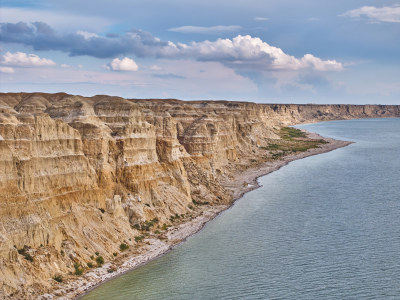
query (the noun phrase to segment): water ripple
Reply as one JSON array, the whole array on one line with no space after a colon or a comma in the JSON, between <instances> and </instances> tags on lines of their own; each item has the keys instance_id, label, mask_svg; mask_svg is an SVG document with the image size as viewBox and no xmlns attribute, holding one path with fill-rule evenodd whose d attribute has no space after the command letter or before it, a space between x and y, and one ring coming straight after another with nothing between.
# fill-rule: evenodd
<instances>
[{"instance_id":1,"label":"water ripple","mask_svg":"<svg viewBox=\"0 0 400 300\"><path fill-rule=\"evenodd\" d=\"M260 180L263 187L248 194L230 209L208 224L204 230L165 256L105 284L92 292L83 299L255 299L400 299L400 195L399 191L400 165L399 153L400 145L400 119L383 119L379 120L344 121L314 124L305 127L327 136L340 137L358 142L343 149L294 162Z\"/></svg>"}]
</instances>

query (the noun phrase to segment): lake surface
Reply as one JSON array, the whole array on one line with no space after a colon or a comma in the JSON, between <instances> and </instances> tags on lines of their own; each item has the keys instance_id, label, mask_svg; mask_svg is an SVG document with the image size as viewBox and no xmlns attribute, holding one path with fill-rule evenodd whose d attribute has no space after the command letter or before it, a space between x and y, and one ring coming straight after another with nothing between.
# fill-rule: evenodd
<instances>
[{"instance_id":1,"label":"lake surface","mask_svg":"<svg viewBox=\"0 0 400 300\"><path fill-rule=\"evenodd\" d=\"M262 187L247 194L231 208L212 221L199 233L166 255L140 268L102 285L83 298L84 300L95 299L265 299L400 299L400 119L372 119L368 120L337 121L298 126L325 136L356 142L350 146L327 153L295 161L275 172L259 179Z\"/></svg>"}]
</instances>

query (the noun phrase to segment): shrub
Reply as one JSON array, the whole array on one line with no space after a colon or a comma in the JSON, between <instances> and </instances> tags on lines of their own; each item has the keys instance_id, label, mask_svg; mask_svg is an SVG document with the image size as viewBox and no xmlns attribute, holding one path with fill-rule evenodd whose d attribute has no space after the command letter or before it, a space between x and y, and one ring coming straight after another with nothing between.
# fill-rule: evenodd
<instances>
[{"instance_id":1,"label":"shrub","mask_svg":"<svg viewBox=\"0 0 400 300\"><path fill-rule=\"evenodd\" d=\"M271 143L273 144L269 144L268 147L263 147L264 149L269 150L280 150L282 149L282 145L275 144Z\"/></svg>"},{"instance_id":2,"label":"shrub","mask_svg":"<svg viewBox=\"0 0 400 300\"><path fill-rule=\"evenodd\" d=\"M121 243L119 247L120 249L120 251L124 251L129 248L129 247L130 246L125 243Z\"/></svg>"},{"instance_id":3,"label":"shrub","mask_svg":"<svg viewBox=\"0 0 400 300\"><path fill-rule=\"evenodd\" d=\"M74 263L74 267L75 271L74 274L77 275L82 275L83 273L83 267L82 269L79 263Z\"/></svg>"},{"instance_id":4,"label":"shrub","mask_svg":"<svg viewBox=\"0 0 400 300\"><path fill-rule=\"evenodd\" d=\"M192 200L193 204L198 205L208 205L209 203L210 202L205 202L207 201L203 202L194 200Z\"/></svg>"},{"instance_id":5,"label":"shrub","mask_svg":"<svg viewBox=\"0 0 400 300\"><path fill-rule=\"evenodd\" d=\"M95 255L98 256L99 256L99 252L95 252Z\"/></svg>"},{"instance_id":6,"label":"shrub","mask_svg":"<svg viewBox=\"0 0 400 300\"><path fill-rule=\"evenodd\" d=\"M63 281L63 279L61 275L57 275L53 277L53 280L57 281L58 283L62 283Z\"/></svg>"},{"instance_id":7,"label":"shrub","mask_svg":"<svg viewBox=\"0 0 400 300\"><path fill-rule=\"evenodd\" d=\"M33 262L33 257L28 253L24 255L24 258L29 261L32 262Z\"/></svg>"},{"instance_id":8,"label":"shrub","mask_svg":"<svg viewBox=\"0 0 400 300\"><path fill-rule=\"evenodd\" d=\"M133 229L140 230L140 225L139 224L135 224L130 227Z\"/></svg>"},{"instance_id":9,"label":"shrub","mask_svg":"<svg viewBox=\"0 0 400 300\"><path fill-rule=\"evenodd\" d=\"M94 266L92 262L88 262L87 264L88 268L93 268Z\"/></svg>"},{"instance_id":10,"label":"shrub","mask_svg":"<svg viewBox=\"0 0 400 300\"><path fill-rule=\"evenodd\" d=\"M102 266L104 263L104 258L102 256L98 256L96 259L97 264L98 266Z\"/></svg>"},{"instance_id":11,"label":"shrub","mask_svg":"<svg viewBox=\"0 0 400 300\"><path fill-rule=\"evenodd\" d=\"M89 257L93 260L94 260L94 256L92 255Z\"/></svg>"},{"instance_id":12,"label":"shrub","mask_svg":"<svg viewBox=\"0 0 400 300\"><path fill-rule=\"evenodd\" d=\"M141 236L137 236L135 237L135 241L138 242L142 241L144 238L144 237L142 234Z\"/></svg>"},{"instance_id":13,"label":"shrub","mask_svg":"<svg viewBox=\"0 0 400 300\"><path fill-rule=\"evenodd\" d=\"M107 270L108 273L112 273L116 271L116 269L112 267Z\"/></svg>"},{"instance_id":14,"label":"shrub","mask_svg":"<svg viewBox=\"0 0 400 300\"><path fill-rule=\"evenodd\" d=\"M160 231L159 230L155 230L154 234L155 233L156 234L160 234Z\"/></svg>"},{"instance_id":15,"label":"shrub","mask_svg":"<svg viewBox=\"0 0 400 300\"><path fill-rule=\"evenodd\" d=\"M133 228L143 231L150 231L151 227L152 227L159 222L158 218L153 218L152 220L143 222L141 225L137 224L133 225Z\"/></svg>"},{"instance_id":16,"label":"shrub","mask_svg":"<svg viewBox=\"0 0 400 300\"><path fill-rule=\"evenodd\" d=\"M24 247L20 249L17 249L18 253L21 255L27 260L31 262L33 261L33 257L27 252L30 248L29 246L25 245L24 246Z\"/></svg>"},{"instance_id":17,"label":"shrub","mask_svg":"<svg viewBox=\"0 0 400 300\"><path fill-rule=\"evenodd\" d=\"M113 254L114 258L115 257L119 254L115 252Z\"/></svg>"}]
</instances>

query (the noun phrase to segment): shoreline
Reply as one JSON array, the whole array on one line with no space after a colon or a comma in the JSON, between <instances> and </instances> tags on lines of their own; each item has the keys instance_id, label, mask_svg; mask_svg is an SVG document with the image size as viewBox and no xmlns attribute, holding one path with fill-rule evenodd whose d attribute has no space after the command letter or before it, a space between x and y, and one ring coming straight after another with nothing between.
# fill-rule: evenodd
<instances>
[{"instance_id":1,"label":"shoreline","mask_svg":"<svg viewBox=\"0 0 400 300\"><path fill-rule=\"evenodd\" d=\"M207 223L234 205L244 194L260 187L258 180L261 177L278 170L293 161L311 156L329 152L347 146L354 142L337 140L330 138L326 138L314 133L301 129L303 131L307 133L309 138L316 139L323 139L329 143L321 144L319 148L310 149L304 152L286 156L282 160L269 162L265 162L257 166L251 167L240 173L236 174L233 180L221 182L222 186L232 192L232 201L229 205L208 206L204 206L198 215L192 219L188 221L170 228L166 234L167 239L159 239L152 237L146 238L144 242L146 245L140 248L141 253L132 254L117 263L110 262L85 274L78 279L61 285L57 290L54 290L50 293L39 296L38 299L80 299L94 289L104 283L122 275L166 254L195 234L201 231ZM109 274L108 270L115 266L117 270Z\"/></svg>"}]
</instances>

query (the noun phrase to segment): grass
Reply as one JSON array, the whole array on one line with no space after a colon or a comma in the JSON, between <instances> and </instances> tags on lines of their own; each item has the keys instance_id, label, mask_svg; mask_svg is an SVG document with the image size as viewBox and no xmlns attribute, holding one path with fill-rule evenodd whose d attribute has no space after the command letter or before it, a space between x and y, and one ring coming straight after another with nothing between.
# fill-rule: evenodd
<instances>
[{"instance_id":1,"label":"grass","mask_svg":"<svg viewBox=\"0 0 400 300\"><path fill-rule=\"evenodd\" d=\"M295 153L304 152L310 149L317 148L322 144L328 143L322 139L308 139L306 133L298 129L289 127L282 127L279 132L280 139L275 139L271 140L267 147L260 147L263 149L269 151L267 158L273 160L278 160L290 154Z\"/></svg>"},{"instance_id":2,"label":"grass","mask_svg":"<svg viewBox=\"0 0 400 300\"><path fill-rule=\"evenodd\" d=\"M306 133L298 129L290 127L284 127L280 129L280 134L281 138L286 139L301 138L305 138L307 137Z\"/></svg>"},{"instance_id":3,"label":"grass","mask_svg":"<svg viewBox=\"0 0 400 300\"><path fill-rule=\"evenodd\" d=\"M266 147L261 147L262 149L267 150L280 150L281 145L272 143L270 144Z\"/></svg>"}]
</instances>

